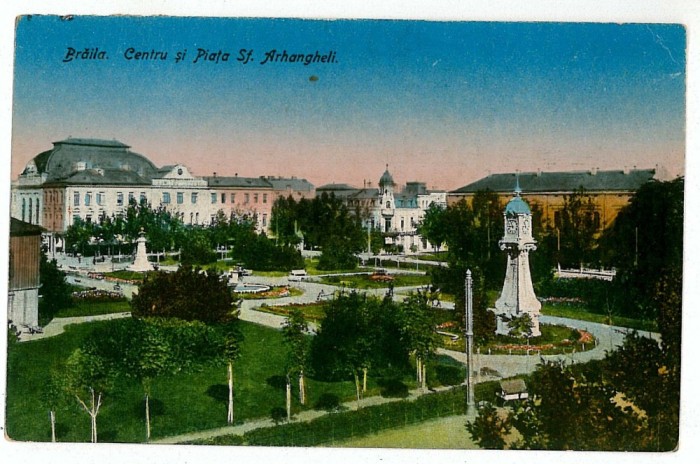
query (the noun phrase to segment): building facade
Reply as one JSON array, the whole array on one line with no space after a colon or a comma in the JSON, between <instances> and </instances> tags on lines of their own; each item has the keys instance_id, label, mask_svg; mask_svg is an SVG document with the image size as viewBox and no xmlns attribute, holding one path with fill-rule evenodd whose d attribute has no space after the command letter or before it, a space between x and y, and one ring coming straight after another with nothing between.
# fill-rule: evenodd
<instances>
[{"instance_id":1,"label":"building facade","mask_svg":"<svg viewBox=\"0 0 700 464\"><path fill-rule=\"evenodd\" d=\"M10 246L8 296L8 320L22 331L22 326L29 327L38 327L38 313L40 278L40 266L42 238L42 227L12 218L10 222Z\"/></svg>"},{"instance_id":2,"label":"building facade","mask_svg":"<svg viewBox=\"0 0 700 464\"><path fill-rule=\"evenodd\" d=\"M472 183L448 193L448 205L464 200L470 203L476 192L489 190L498 194L505 204L512 195L512 186L516 184L516 176L524 196L531 208L541 213L543 225L548 225L555 228L560 225L560 213L568 196L581 189L591 200L592 207L590 213L592 221L600 232L611 225L621 209L627 205L630 199L641 186L655 178L656 169L602 171L595 169L591 171L507 173L490 175Z\"/></svg>"},{"instance_id":3,"label":"building facade","mask_svg":"<svg viewBox=\"0 0 700 464\"><path fill-rule=\"evenodd\" d=\"M272 203L279 196L313 197L314 186L304 179L275 177L248 178L244 177L195 177L184 164L169 165L158 168L146 157L131 151L129 146L117 141L75 138L54 142L54 148L41 153L32 159L12 186L11 201L11 216L28 223L44 227L54 238L49 242L51 247L75 220L79 219L89 222L98 221L102 218L123 215L132 200L139 202L145 201L155 208L162 207L180 217L185 225L208 225L221 210L227 215L247 216L256 219L258 231L268 231Z\"/></svg>"},{"instance_id":4,"label":"building facade","mask_svg":"<svg viewBox=\"0 0 700 464\"><path fill-rule=\"evenodd\" d=\"M447 205L447 195L446 191L428 190L423 182L409 182L400 190L387 168L380 178L377 189L370 185L366 184L361 188L357 188L344 184L328 184L317 189L317 195L325 193L332 194L343 201L351 211L355 211L362 216L364 227L378 230L384 235L385 245L401 249L405 252L419 252L432 251L433 247L426 239L420 236L417 229L423 218L426 210L433 203L442 206Z\"/></svg>"}]
</instances>

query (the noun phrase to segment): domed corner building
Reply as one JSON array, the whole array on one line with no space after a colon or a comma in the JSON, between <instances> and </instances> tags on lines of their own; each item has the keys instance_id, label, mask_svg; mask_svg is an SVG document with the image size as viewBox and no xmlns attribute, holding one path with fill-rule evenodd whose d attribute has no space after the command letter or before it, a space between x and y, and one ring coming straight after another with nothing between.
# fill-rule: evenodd
<instances>
[{"instance_id":1,"label":"domed corner building","mask_svg":"<svg viewBox=\"0 0 700 464\"><path fill-rule=\"evenodd\" d=\"M62 233L78 218L88 221L93 221L100 217L124 212L130 197L147 198L147 191L157 170L154 164L144 156L130 151L129 146L118 141L80 138L70 138L53 143L52 149L39 154L29 161L12 188L12 203L11 216L31 224L41 225L48 233Z\"/></svg>"},{"instance_id":2,"label":"domed corner building","mask_svg":"<svg viewBox=\"0 0 700 464\"><path fill-rule=\"evenodd\" d=\"M177 215L187 224L208 224L221 209L228 214L254 214L260 224L259 230L266 230L274 199L279 195L297 194L296 189L305 189L300 193L307 197L314 187L304 179L267 178L221 177L199 177L192 175L187 167L182 164L169 165L158 168L146 157L130 150L130 146L115 140L70 137L53 143L53 149L40 153L28 162L24 170L12 185L11 216L27 223L42 226L45 231L45 242L51 251L63 251L60 237L76 219L91 222L98 221L104 217L118 216L125 213L131 199L140 202L144 201L155 207L163 207ZM233 181L222 184L227 179Z\"/></svg>"}]
</instances>

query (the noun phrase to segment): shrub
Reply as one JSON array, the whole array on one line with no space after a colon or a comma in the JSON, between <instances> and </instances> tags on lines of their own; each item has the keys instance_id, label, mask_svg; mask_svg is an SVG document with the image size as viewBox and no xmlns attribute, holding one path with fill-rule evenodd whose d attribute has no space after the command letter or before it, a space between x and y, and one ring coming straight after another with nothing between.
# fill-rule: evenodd
<instances>
[{"instance_id":1,"label":"shrub","mask_svg":"<svg viewBox=\"0 0 700 464\"><path fill-rule=\"evenodd\" d=\"M446 386L449 385L459 385L464 381L465 377L465 373L464 369L457 366L446 365L438 364L435 369L436 371L436 377L439 383Z\"/></svg>"},{"instance_id":2,"label":"shrub","mask_svg":"<svg viewBox=\"0 0 700 464\"><path fill-rule=\"evenodd\" d=\"M386 397L399 398L403 398L408 397L409 393L408 386L401 381L395 378L391 378L383 382L381 393L381 396Z\"/></svg>"},{"instance_id":3,"label":"shrub","mask_svg":"<svg viewBox=\"0 0 700 464\"><path fill-rule=\"evenodd\" d=\"M323 393L318 399L314 405L314 409L318 410L322 410L330 412L335 412L341 410L342 404L338 395L330 393Z\"/></svg>"}]
</instances>

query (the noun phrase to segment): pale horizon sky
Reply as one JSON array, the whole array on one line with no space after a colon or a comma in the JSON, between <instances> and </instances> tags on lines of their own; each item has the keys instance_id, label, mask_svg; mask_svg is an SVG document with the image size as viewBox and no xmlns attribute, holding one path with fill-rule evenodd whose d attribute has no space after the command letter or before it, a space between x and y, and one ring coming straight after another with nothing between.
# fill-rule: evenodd
<instances>
[{"instance_id":1,"label":"pale horizon sky","mask_svg":"<svg viewBox=\"0 0 700 464\"><path fill-rule=\"evenodd\" d=\"M16 42L11 179L15 179L30 159L68 137L118 139L159 166L181 162L198 175L275 175L304 177L317 186L332 182L362 186L365 179L376 185L387 163L396 181L424 180L429 187L451 190L495 172L644 168L660 166L673 176L685 173L685 30L681 25L623 24L457 22L346 20L329 21L205 18L76 17L66 22L54 16L32 16L18 21ZM271 49L293 53L335 52L336 64L260 63ZM108 59L63 61L68 48L103 50ZM167 61L125 60L124 53L130 46L140 51L167 51ZM231 53L227 63L193 62L197 48ZM246 64L237 61L240 49L253 50L253 61ZM175 53L187 49L186 60L175 64Z\"/></svg>"}]
</instances>

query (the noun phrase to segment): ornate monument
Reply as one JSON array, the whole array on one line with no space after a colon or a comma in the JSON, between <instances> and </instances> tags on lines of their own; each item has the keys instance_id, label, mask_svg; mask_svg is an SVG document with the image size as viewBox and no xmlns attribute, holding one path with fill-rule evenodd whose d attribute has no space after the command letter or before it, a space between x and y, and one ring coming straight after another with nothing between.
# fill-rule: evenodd
<instances>
[{"instance_id":1,"label":"ornate monument","mask_svg":"<svg viewBox=\"0 0 700 464\"><path fill-rule=\"evenodd\" d=\"M540 335L539 319L541 304L536 297L533 288L529 264L529 252L536 250L536 243L532 235L532 214L527 204L520 196L521 190L517 179L514 196L506 206L504 214L504 236L499 242L500 248L507 253L507 262L505 279L500 297L496 302L494 311L497 317L497 334L508 335L511 329L509 322L528 314L532 323L530 336L536 337Z\"/></svg>"},{"instance_id":2,"label":"ornate monument","mask_svg":"<svg viewBox=\"0 0 700 464\"><path fill-rule=\"evenodd\" d=\"M129 270L139 272L144 272L153 270L153 266L148 260L146 249L146 241L144 229L142 228L139 234L139 237L136 241L137 246L135 258L133 263L126 268Z\"/></svg>"}]
</instances>

